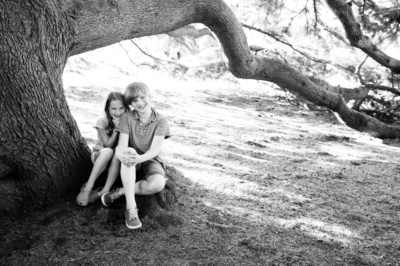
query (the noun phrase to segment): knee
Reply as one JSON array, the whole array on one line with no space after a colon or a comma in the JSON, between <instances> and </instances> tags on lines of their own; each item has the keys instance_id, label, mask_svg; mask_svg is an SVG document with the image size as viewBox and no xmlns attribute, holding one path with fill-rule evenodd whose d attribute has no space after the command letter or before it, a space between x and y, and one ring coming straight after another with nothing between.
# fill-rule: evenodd
<instances>
[{"instance_id":1,"label":"knee","mask_svg":"<svg viewBox=\"0 0 400 266\"><path fill-rule=\"evenodd\" d=\"M103 153L108 156L111 157L114 155L114 150L110 148L105 148L102 150L102 154Z\"/></svg>"},{"instance_id":2,"label":"knee","mask_svg":"<svg viewBox=\"0 0 400 266\"><path fill-rule=\"evenodd\" d=\"M149 195L150 194L155 194L163 190L165 186L165 179L164 177L160 175L155 178L153 178L147 187Z\"/></svg>"}]
</instances>

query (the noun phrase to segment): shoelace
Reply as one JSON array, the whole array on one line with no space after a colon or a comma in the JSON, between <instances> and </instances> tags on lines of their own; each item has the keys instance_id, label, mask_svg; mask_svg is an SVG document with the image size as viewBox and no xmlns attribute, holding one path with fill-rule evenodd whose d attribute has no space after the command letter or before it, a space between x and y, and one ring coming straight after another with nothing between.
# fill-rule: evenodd
<instances>
[{"instance_id":1,"label":"shoelace","mask_svg":"<svg viewBox=\"0 0 400 266\"><path fill-rule=\"evenodd\" d=\"M129 220L134 220L138 218L137 211L132 210L128 210Z\"/></svg>"}]
</instances>

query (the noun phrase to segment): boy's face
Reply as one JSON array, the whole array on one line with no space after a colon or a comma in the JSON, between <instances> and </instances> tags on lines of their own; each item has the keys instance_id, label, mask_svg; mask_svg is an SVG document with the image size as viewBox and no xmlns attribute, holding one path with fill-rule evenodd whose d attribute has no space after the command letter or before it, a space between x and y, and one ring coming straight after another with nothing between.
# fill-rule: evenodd
<instances>
[{"instance_id":1,"label":"boy's face","mask_svg":"<svg viewBox=\"0 0 400 266\"><path fill-rule=\"evenodd\" d=\"M139 92L137 97L131 102L131 105L134 109L135 110L140 113L144 113L150 110L151 110L151 101L149 96L144 94L141 92Z\"/></svg>"}]
</instances>

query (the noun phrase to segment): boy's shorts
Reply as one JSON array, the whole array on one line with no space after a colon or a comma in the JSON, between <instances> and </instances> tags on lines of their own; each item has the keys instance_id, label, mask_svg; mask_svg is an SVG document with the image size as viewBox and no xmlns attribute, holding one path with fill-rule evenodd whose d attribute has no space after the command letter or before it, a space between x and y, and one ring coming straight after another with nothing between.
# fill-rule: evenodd
<instances>
[{"instance_id":1,"label":"boy's shorts","mask_svg":"<svg viewBox=\"0 0 400 266\"><path fill-rule=\"evenodd\" d=\"M165 179L166 175L165 172L164 167L161 163L153 159L146 161L137 165L136 166L136 181L145 180L149 177L153 175L162 175Z\"/></svg>"}]
</instances>

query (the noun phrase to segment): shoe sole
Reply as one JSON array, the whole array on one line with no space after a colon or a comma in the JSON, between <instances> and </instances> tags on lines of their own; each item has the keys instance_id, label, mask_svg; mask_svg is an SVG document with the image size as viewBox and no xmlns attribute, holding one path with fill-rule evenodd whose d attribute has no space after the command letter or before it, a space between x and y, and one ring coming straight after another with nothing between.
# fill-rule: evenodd
<instances>
[{"instance_id":1,"label":"shoe sole","mask_svg":"<svg viewBox=\"0 0 400 266\"><path fill-rule=\"evenodd\" d=\"M137 226L129 226L126 222L126 226L130 229L138 229L142 227L142 224L141 224Z\"/></svg>"},{"instance_id":2,"label":"shoe sole","mask_svg":"<svg viewBox=\"0 0 400 266\"><path fill-rule=\"evenodd\" d=\"M101 201L104 206L108 207L109 205L106 204L104 200L104 196L107 194L103 194L101 197Z\"/></svg>"}]
</instances>

